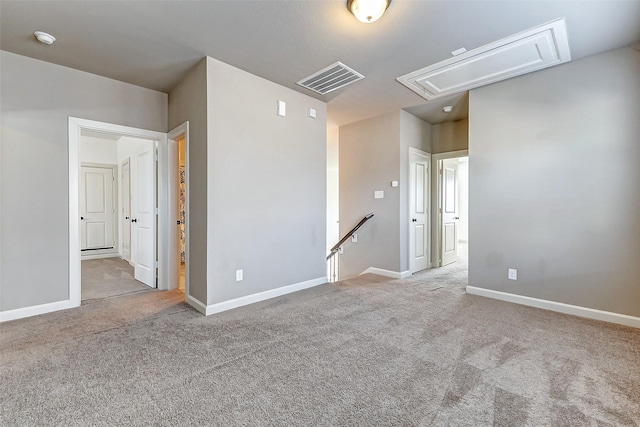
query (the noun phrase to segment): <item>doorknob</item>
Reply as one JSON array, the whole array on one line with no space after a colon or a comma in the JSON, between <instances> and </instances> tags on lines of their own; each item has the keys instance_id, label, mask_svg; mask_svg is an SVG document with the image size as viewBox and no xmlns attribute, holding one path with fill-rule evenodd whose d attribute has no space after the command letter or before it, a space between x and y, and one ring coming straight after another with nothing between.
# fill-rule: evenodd
<instances>
[{"instance_id":1,"label":"doorknob","mask_svg":"<svg viewBox=\"0 0 640 427\"><path fill-rule=\"evenodd\" d=\"M461 219L459 218L461 217L455 217L452 219L457 220Z\"/></svg>"},{"instance_id":2,"label":"doorknob","mask_svg":"<svg viewBox=\"0 0 640 427\"><path fill-rule=\"evenodd\" d=\"M417 222L417 219L416 218L412 218L412 222Z\"/></svg>"},{"instance_id":3,"label":"doorknob","mask_svg":"<svg viewBox=\"0 0 640 427\"><path fill-rule=\"evenodd\" d=\"M131 221L132 223L137 222L137 219L131 219Z\"/></svg>"},{"instance_id":4,"label":"doorknob","mask_svg":"<svg viewBox=\"0 0 640 427\"><path fill-rule=\"evenodd\" d=\"M124 218L127 220L130 218L128 216Z\"/></svg>"},{"instance_id":5,"label":"doorknob","mask_svg":"<svg viewBox=\"0 0 640 427\"><path fill-rule=\"evenodd\" d=\"M82 216L79 218L82 220L84 220L84 217Z\"/></svg>"}]
</instances>

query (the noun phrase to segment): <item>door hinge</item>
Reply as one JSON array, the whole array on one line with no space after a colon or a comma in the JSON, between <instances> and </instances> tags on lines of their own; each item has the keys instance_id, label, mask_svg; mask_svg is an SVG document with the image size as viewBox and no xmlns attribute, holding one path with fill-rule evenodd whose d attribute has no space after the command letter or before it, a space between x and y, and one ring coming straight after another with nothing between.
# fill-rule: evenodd
<instances>
[{"instance_id":1,"label":"door hinge","mask_svg":"<svg viewBox=\"0 0 640 427\"><path fill-rule=\"evenodd\" d=\"M155 208L155 214L158 215L159 213L159 209L157 208Z\"/></svg>"},{"instance_id":2,"label":"door hinge","mask_svg":"<svg viewBox=\"0 0 640 427\"><path fill-rule=\"evenodd\" d=\"M155 268L158 268L159 266L159 264L157 260L155 262Z\"/></svg>"}]
</instances>

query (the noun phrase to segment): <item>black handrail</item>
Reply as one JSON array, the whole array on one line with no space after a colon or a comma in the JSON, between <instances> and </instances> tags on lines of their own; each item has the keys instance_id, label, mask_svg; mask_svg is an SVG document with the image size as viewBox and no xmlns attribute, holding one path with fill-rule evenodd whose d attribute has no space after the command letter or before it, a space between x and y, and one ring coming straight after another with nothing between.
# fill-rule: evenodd
<instances>
[{"instance_id":1,"label":"black handrail","mask_svg":"<svg viewBox=\"0 0 640 427\"><path fill-rule=\"evenodd\" d=\"M338 250L347 239L351 236L367 221L375 215L371 213L367 215L354 227L335 245L331 249L329 254L326 259L328 261Z\"/></svg>"}]
</instances>

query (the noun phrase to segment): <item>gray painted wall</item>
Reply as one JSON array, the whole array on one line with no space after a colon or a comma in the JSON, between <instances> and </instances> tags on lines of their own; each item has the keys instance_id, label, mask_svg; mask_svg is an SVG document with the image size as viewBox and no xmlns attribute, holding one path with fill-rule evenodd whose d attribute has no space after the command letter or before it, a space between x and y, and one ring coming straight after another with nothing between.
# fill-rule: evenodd
<instances>
[{"instance_id":1,"label":"gray painted wall","mask_svg":"<svg viewBox=\"0 0 640 427\"><path fill-rule=\"evenodd\" d=\"M468 119L462 119L462 120L446 122L434 125L432 125L432 131L431 135L432 141L432 154L444 153L468 149L469 140L468 137L468 129L469 123Z\"/></svg>"},{"instance_id":2,"label":"gray painted wall","mask_svg":"<svg viewBox=\"0 0 640 427\"><path fill-rule=\"evenodd\" d=\"M208 303L212 304L243 296L305 281L326 277L325 249L326 217L326 104L211 58L207 58L208 86L207 216L208 262ZM277 100L286 101L286 117L276 116ZM235 269L244 269L244 281L235 282ZM316 109L317 119L307 118L308 107Z\"/></svg>"},{"instance_id":3,"label":"gray painted wall","mask_svg":"<svg viewBox=\"0 0 640 427\"><path fill-rule=\"evenodd\" d=\"M168 105L169 113L169 131L185 122L189 121L189 165L188 169L189 201L187 212L189 228L189 295L206 305L207 301L207 164L207 134L208 130L207 111L207 62L204 58L197 65L169 95Z\"/></svg>"},{"instance_id":4,"label":"gray painted wall","mask_svg":"<svg viewBox=\"0 0 640 427\"><path fill-rule=\"evenodd\" d=\"M342 237L368 213L373 212L375 216L358 231L358 243L353 243L349 239L344 245L344 253L340 255L340 279L352 277L361 273L369 267L374 267L398 272L400 268L399 208L400 204L400 187L392 188L390 184L392 180L399 180L400 151L399 147L400 131L400 112L392 113L360 121L340 127L339 139L340 224L340 236ZM375 190L384 190L384 199L374 199Z\"/></svg>"},{"instance_id":5,"label":"gray painted wall","mask_svg":"<svg viewBox=\"0 0 640 427\"><path fill-rule=\"evenodd\" d=\"M371 266L396 272L408 271L408 147L414 147L430 152L430 125L404 111L398 111L340 127L339 135L340 227L340 236L344 236L366 214L372 212L376 215L359 230L357 244L347 240L344 246L344 254L340 255L340 278L348 278L359 274ZM384 190L384 199L374 199L375 190ZM400 185L394 188L390 185L393 180L398 180Z\"/></svg>"},{"instance_id":6,"label":"gray painted wall","mask_svg":"<svg viewBox=\"0 0 640 427\"><path fill-rule=\"evenodd\" d=\"M2 51L0 55L0 134L1 138L0 159L0 199L2 208L0 220L0 307L2 311L67 300L69 287L68 254L69 240L68 211L68 117L71 116L164 132L167 127L167 95L110 79Z\"/></svg>"},{"instance_id":7,"label":"gray painted wall","mask_svg":"<svg viewBox=\"0 0 640 427\"><path fill-rule=\"evenodd\" d=\"M469 119L470 142L469 147L470 164L469 285L640 317L640 190L640 52L625 48L608 52L471 91ZM507 281L508 267L518 268L518 281Z\"/></svg>"}]
</instances>

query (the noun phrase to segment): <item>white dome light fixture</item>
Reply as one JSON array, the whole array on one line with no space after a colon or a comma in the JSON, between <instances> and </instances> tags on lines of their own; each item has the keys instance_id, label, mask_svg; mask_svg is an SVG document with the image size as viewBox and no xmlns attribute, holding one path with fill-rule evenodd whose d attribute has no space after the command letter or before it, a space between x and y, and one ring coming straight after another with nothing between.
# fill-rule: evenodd
<instances>
[{"instance_id":1,"label":"white dome light fixture","mask_svg":"<svg viewBox=\"0 0 640 427\"><path fill-rule=\"evenodd\" d=\"M36 31L35 30L34 35L37 39L39 41L44 44L48 45L52 45L56 40L56 38L52 35L45 32L40 31Z\"/></svg>"},{"instance_id":2,"label":"white dome light fixture","mask_svg":"<svg viewBox=\"0 0 640 427\"><path fill-rule=\"evenodd\" d=\"M391 3L391 0L347 0L347 9L360 21L364 23L372 23L379 19L384 13Z\"/></svg>"},{"instance_id":3,"label":"white dome light fixture","mask_svg":"<svg viewBox=\"0 0 640 427\"><path fill-rule=\"evenodd\" d=\"M453 107L451 106L446 106L443 108L443 112L448 113L450 113L452 111Z\"/></svg>"}]
</instances>

